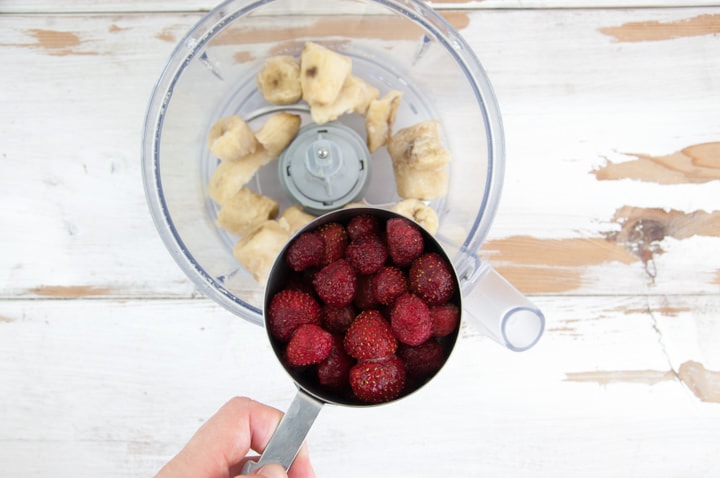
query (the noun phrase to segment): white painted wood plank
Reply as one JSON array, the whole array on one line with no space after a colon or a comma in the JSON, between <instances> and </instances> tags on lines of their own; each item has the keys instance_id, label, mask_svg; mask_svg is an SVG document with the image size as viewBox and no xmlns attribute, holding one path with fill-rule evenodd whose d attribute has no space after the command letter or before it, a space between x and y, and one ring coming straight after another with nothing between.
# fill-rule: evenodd
<instances>
[{"instance_id":1,"label":"white painted wood plank","mask_svg":"<svg viewBox=\"0 0 720 478\"><path fill-rule=\"evenodd\" d=\"M525 353L508 352L466 327L450 360L438 378L417 393L394 404L365 410L326 406L309 436L311 451L319 476L430 476L434 475L552 477L582 473L588 476L712 476L720 470L713 444L720 443L720 384L710 390L710 400L700 400L678 376L681 364L692 361L702 364L706 374L720 374L720 329L712 324L720 309L719 297L617 298L547 298L537 298L548 315L548 331L539 346ZM295 388L277 363L262 329L233 317L208 300L111 301L107 300L43 301L4 301L0 302L0 422L0 468L4 477L39 476L148 476L179 449L192 432L227 399L236 394L248 395L282 409L287 408Z\"/></svg>"},{"instance_id":2,"label":"white painted wood plank","mask_svg":"<svg viewBox=\"0 0 720 478\"><path fill-rule=\"evenodd\" d=\"M44 285L64 287L82 286L80 295L118 295L178 293L187 294L192 290L163 247L155 231L145 201L140 171L141 138L145 111L154 83L173 47L176 36L180 36L196 21L193 15L158 16L136 15L121 17L0 17L3 58L9 58L0 82L3 120L0 125L3 141L0 168L3 228L0 282L4 296L13 296Z\"/></svg>"},{"instance_id":3,"label":"white painted wood plank","mask_svg":"<svg viewBox=\"0 0 720 478\"><path fill-rule=\"evenodd\" d=\"M25 1L19 0L5 0L0 6L0 13L118 13L141 12L181 12L208 11L218 5L220 1L206 0L185 0L181 2L122 0L103 1L95 0L77 0L67 3L61 3L44 0ZM692 0L685 2L676 0L510 0L437 0L426 2L436 9L559 9L632 8L713 6L717 4L711 0Z\"/></svg>"},{"instance_id":4,"label":"white painted wood plank","mask_svg":"<svg viewBox=\"0 0 720 478\"><path fill-rule=\"evenodd\" d=\"M505 190L485 254L518 282L529 276L532 283L521 288L531 293L622 294L718 293L718 234L674 238L671 231L653 246L664 250L653 257L654 278L640 259L629 252L635 245L604 241L607 235L618 231L624 218L613 218L620 207L674 209L683 214L718 211L714 193L717 181L669 185L625 179L598 181L593 172L611 161L620 163L633 160L634 154L669 155L690 146L719 141L716 124L720 124L720 42L716 34L687 35L672 39L634 42L622 41L602 30L645 21L678 26L685 21L720 13L718 9L550 11L491 11L469 14L462 32L485 66L498 94L506 127L508 160ZM0 158L0 212L1 216L0 293L3 297L139 297L192 296L194 290L169 257L152 226L142 190L139 165L143 115L152 86L172 48L201 14L0 16L0 50L6 61L0 83L2 151ZM570 249L578 258L569 264L549 253L565 246L567 240L579 240L589 248ZM538 252L520 260L514 240L527 236L535 241L523 249ZM573 276L567 285L556 277Z\"/></svg>"},{"instance_id":5,"label":"white painted wood plank","mask_svg":"<svg viewBox=\"0 0 720 478\"><path fill-rule=\"evenodd\" d=\"M311 450L319 476L598 476L716 476L720 470L720 357L718 236L701 228L697 211L715 212L716 182L660 184L646 179L598 179L595 172L611 162L633 162L638 154L659 158L704 143L717 141L720 42L716 33L696 34L704 15L718 15L718 9L515 11L504 7L541 5L534 2L501 3L489 1L461 5L491 10L469 14L463 33L490 73L503 109L508 139L508 176L501 208L484 253L512 278L528 288L548 318L546 335L537 347L521 355L507 352L467 327L446 369L428 388L394 405L361 411L327 406L310 434ZM161 14L0 16L0 52L5 64L0 80L0 336L0 475L5 476L148 476L177 451L200 423L233 394L245 394L284 409L295 390L269 351L263 330L236 318L206 299L166 300L195 294L158 240L144 203L139 168L140 129L147 97L168 53L201 13ZM646 265L629 251L639 243L604 240L625 218L652 220L665 227ZM52 7L80 11L191 10L207 3L86 2ZM658 24L668 37L632 41L616 36L624 31L647 36ZM50 4L6 1L0 11L43 9Z\"/></svg>"},{"instance_id":6,"label":"white painted wood plank","mask_svg":"<svg viewBox=\"0 0 720 478\"><path fill-rule=\"evenodd\" d=\"M654 278L638 257L628 265L603 261L591 265L592 250L609 260L617 241L604 241L625 224L641 218L616 218L616 213L626 206L649 212L654 209L677 210L683 215L719 210L716 195L719 166L715 152L712 156L714 180L697 184L688 180L673 185L634 179L598 180L594 173L608 164L632 162L638 154L656 157L671 155L691 146L717 142L720 117L720 44L716 35L684 36L673 39L631 42L618 40L603 29L650 22L674 26L703 15L702 11L680 10L630 12L553 12L552 19L541 12L507 12L509 23L520 26L510 36L486 14L473 15L470 26L464 32L488 71L498 95L506 129L508 161L504 194L491 234L487 257L491 259L511 241L526 234L548 241L527 242L528 247L537 247L537 256L549 255L570 243L562 239L573 237L587 245L585 265L578 292L603 291L620 294L645 282L648 292L677 293L699 276L705 277L705 285L693 285L695 292L717 293L719 262L704 247L718 243L717 235L698 235L678 240L671 238L671 221L667 222L668 236L653 245L666 252L655 254L650 265ZM553 269L558 274L574 269L572 263ZM530 267L512 274L513 280L521 280ZM693 75L690 63L700 66ZM502 254L506 260L517 250ZM508 38L500 44L492 38ZM700 97L693 93L704 89ZM543 267L540 259L534 266Z\"/></svg>"}]
</instances>

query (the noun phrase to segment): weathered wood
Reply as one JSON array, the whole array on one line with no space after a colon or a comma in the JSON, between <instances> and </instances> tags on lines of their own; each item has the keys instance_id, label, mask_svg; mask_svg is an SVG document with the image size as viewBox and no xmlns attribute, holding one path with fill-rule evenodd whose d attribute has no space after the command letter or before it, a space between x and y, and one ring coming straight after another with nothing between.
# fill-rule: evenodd
<instances>
[{"instance_id":1,"label":"weathered wood","mask_svg":"<svg viewBox=\"0 0 720 478\"><path fill-rule=\"evenodd\" d=\"M720 57L720 44L712 34L687 35L674 39L627 42L604 32L609 28L655 21L673 25L720 12L689 9L650 11L500 11L469 13L462 31L489 72L500 102L506 129L508 163L503 198L484 254L527 293L716 293L720 267L719 256L705 253L718 245L717 203L713 193L718 175L716 125L720 123L720 100L715 60ZM174 46L199 14L123 15L111 16L0 16L0 44L9 58L1 78L4 110L9 116L3 127L2 177L8 180L3 192L4 242L0 263L6 285L0 293L9 297L188 296L193 290L167 254L151 224L139 178L139 148L144 110L154 81ZM654 225L654 236L617 233ZM626 172L640 162L634 173Z\"/></svg>"},{"instance_id":2,"label":"weathered wood","mask_svg":"<svg viewBox=\"0 0 720 478\"><path fill-rule=\"evenodd\" d=\"M446 368L429 385L397 403L368 410L326 406L308 438L319 476L382 474L421 476L452 472L469 476L561 476L581 469L590 476L682 475L711 476L720 466L707 447L720 440L720 353L716 345L720 337L715 318L720 311L719 297L617 298L547 298L537 298L549 318L547 334L536 348L522 354L506 351L466 326ZM207 299L140 301L84 300L1 301L0 308L0 374L3 378L0 468L7 477L47 474L83 476L148 476L178 450L191 433L231 395L250 395L284 410L294 393L294 385L278 363L261 328L233 317Z\"/></svg>"},{"instance_id":3,"label":"weathered wood","mask_svg":"<svg viewBox=\"0 0 720 478\"><path fill-rule=\"evenodd\" d=\"M222 2L215 0L186 0L179 2L125 0L104 1L100 0L77 0L70 3L60 3L49 0L36 0L31 2L20 0L5 0L0 6L0 13L117 13L148 12L152 13L208 11ZM502 0L436 0L425 2L436 9L552 9L583 9L630 8L716 6L718 4L710 0L694 0L683 2L675 0Z\"/></svg>"},{"instance_id":4,"label":"weathered wood","mask_svg":"<svg viewBox=\"0 0 720 478\"><path fill-rule=\"evenodd\" d=\"M367 410L326 406L309 436L312 457L319 476L637 476L717 476L720 472L720 326L720 211L717 190L720 173L720 7L693 8L675 1L591 2L486 0L481 2L434 2L467 40L488 71L503 112L508 157L502 202L481 254L541 307L547 318L546 334L535 348L520 354L508 352L466 325L446 369L429 385L399 403ZM199 294L168 255L152 224L141 181L140 146L145 109L154 84L174 46L215 2L22 2L11 0L0 3L0 270L0 475L10 478L32 476L149 476L174 454L201 423L232 395L248 395L284 410L296 389L269 349L263 329L239 319Z\"/></svg>"}]
</instances>

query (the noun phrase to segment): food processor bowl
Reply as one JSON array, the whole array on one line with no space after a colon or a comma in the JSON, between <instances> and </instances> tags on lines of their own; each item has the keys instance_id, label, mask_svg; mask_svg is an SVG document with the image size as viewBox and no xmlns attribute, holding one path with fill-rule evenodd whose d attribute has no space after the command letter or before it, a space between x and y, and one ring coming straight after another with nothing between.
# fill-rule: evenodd
<instances>
[{"instance_id":1,"label":"food processor bowl","mask_svg":"<svg viewBox=\"0 0 720 478\"><path fill-rule=\"evenodd\" d=\"M279 110L300 114L305 129L314 127L306 104L280 106L268 104L258 90L255 77L267 59L279 55L299 56L306 42L315 42L352 59L352 73L379 89L381 96L394 89L403 93L393 129L398 130L423 121L437 120L441 126L443 142L451 154L448 194L426 203L436 211L440 223L435 236L451 257L461 283L465 317L473 319L486 334L512 350L526 350L537 342L544 328L543 313L477 256L492 222L500 197L505 157L502 123L497 102L487 75L467 43L441 15L417 0L228 0L209 12L177 45L156 84L147 112L143 143L143 176L148 204L158 232L176 262L201 292L237 315L261 326L264 288L235 258L231 249L238 239L216 225L218 206L209 198L208 181L220 161L209 152L206 135L217 118L239 114L254 129ZM383 147L361 163L368 169L341 193L312 205L303 204L303 185L284 182L275 162L260 168L247 187L277 200L281 210L298 203L317 216L355 201L373 207L388 207L400 201L393 178L392 161ZM352 130L363 139L363 118L349 113L337 120L338 138L355 148Z\"/></svg>"}]
</instances>

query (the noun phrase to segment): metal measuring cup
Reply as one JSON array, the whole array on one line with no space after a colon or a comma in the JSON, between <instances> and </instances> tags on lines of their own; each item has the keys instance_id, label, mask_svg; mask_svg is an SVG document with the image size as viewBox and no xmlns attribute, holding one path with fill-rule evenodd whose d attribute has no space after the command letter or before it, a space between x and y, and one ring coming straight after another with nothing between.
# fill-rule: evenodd
<instances>
[{"instance_id":1,"label":"metal measuring cup","mask_svg":"<svg viewBox=\"0 0 720 478\"><path fill-rule=\"evenodd\" d=\"M289 469L321 408L326 404L356 407L366 407L382 405L394 402L413 393L422 387L438 373L439 369L423 380L413 384L411 389L406 389L396 398L379 404L362 402L350 396L325 389L310 375L288 365L283 359L282 353L283 347L271 334L268 325L268 315L264 314L265 328L274 351L284 368L294 381L298 389L296 395L258 461L249 461L243 466L242 474L248 474L268 463L278 463ZM294 238L305 232L314 230L326 223L335 222L346 224L352 217L360 215L372 215L384 221L393 218L407 218L389 210L365 207L353 207L328 213L316 219L297 232L279 254L269 274L264 297L264 311L269 310L269 304L273 296L284 287L287 279L293 273L285 260L286 251ZM455 286L455 295L451 300L458 308L462 320L462 312L459 282L451 261L436 239L428 232L418 225L423 237L426 252L436 252L449 264ZM459 325L453 333L441 339L445 357L444 366L458 338Z\"/></svg>"}]
</instances>

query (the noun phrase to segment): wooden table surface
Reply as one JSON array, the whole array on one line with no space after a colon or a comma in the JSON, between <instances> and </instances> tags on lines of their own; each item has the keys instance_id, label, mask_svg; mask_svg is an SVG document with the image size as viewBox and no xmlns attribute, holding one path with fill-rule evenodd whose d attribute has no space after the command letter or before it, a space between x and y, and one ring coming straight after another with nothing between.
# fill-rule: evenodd
<instances>
[{"instance_id":1,"label":"wooden table surface","mask_svg":"<svg viewBox=\"0 0 720 478\"><path fill-rule=\"evenodd\" d=\"M720 477L720 9L708 1L638 0L493 0L466 2L434 2L473 47L495 87L506 128L507 170L501 206L481 254L544 310L548 326L539 344L523 354L507 351L466 326L445 370L421 392L391 405L362 410L325 406L308 438L317 476L640 477ZM208 0L177 1L85 0L65 2L4 0L0 5L0 477L60 476L87 477L150 476L183 445L196 428L232 395L246 395L285 410L296 390L272 354L261 328L241 320L197 292L162 245L146 205L141 178L141 137L146 105L155 82L175 44L214 4Z\"/></svg>"}]
</instances>

